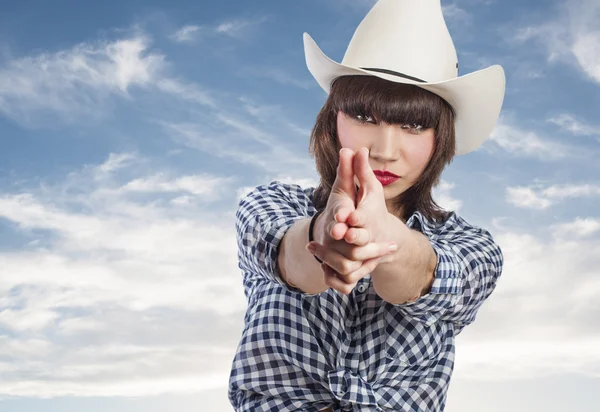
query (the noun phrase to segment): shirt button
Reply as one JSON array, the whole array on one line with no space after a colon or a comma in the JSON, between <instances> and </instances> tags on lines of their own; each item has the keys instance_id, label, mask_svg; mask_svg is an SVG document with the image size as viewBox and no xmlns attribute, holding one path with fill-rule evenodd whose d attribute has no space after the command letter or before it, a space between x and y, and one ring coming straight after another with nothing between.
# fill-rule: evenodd
<instances>
[{"instance_id":1,"label":"shirt button","mask_svg":"<svg viewBox=\"0 0 600 412\"><path fill-rule=\"evenodd\" d=\"M361 285L358 285L357 289L359 293L363 293L366 289L367 287L363 284L359 284Z\"/></svg>"}]
</instances>

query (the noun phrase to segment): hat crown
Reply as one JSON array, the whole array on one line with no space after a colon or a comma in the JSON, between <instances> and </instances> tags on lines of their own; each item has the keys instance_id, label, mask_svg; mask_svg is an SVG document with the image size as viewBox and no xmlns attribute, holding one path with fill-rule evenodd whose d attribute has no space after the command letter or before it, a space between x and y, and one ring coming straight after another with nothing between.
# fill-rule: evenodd
<instances>
[{"instance_id":1,"label":"hat crown","mask_svg":"<svg viewBox=\"0 0 600 412\"><path fill-rule=\"evenodd\" d=\"M430 83L454 79L458 77L458 64L456 50L444 19L440 0L379 0L373 7L358 26L349 44L341 64L350 66L371 69L389 70Z\"/></svg>"}]
</instances>

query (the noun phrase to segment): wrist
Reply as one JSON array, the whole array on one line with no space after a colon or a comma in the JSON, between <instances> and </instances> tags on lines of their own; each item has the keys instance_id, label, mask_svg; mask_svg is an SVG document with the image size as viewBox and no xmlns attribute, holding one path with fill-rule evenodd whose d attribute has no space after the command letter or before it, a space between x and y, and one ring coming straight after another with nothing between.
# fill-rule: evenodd
<instances>
[{"instance_id":1,"label":"wrist","mask_svg":"<svg viewBox=\"0 0 600 412\"><path fill-rule=\"evenodd\" d=\"M324 217L325 213L325 210L323 210L316 219L314 224L313 231L313 240L321 244L324 244L324 240L325 226L324 228L325 221Z\"/></svg>"},{"instance_id":2,"label":"wrist","mask_svg":"<svg viewBox=\"0 0 600 412\"><path fill-rule=\"evenodd\" d=\"M378 243L393 242L399 246L397 250L382 257L379 263L394 264L400 259L400 253L402 253L401 244L404 244L411 234L411 229L402 221L394 215L388 212L385 228L382 236L378 239L373 240Z\"/></svg>"},{"instance_id":3,"label":"wrist","mask_svg":"<svg viewBox=\"0 0 600 412\"><path fill-rule=\"evenodd\" d=\"M318 226L320 220L323 213L323 210L316 212L311 218L308 228L308 240L309 244L312 241L322 244L323 243L321 237L322 230L320 226ZM318 263L322 263L322 261L316 256L314 256Z\"/></svg>"},{"instance_id":4,"label":"wrist","mask_svg":"<svg viewBox=\"0 0 600 412\"><path fill-rule=\"evenodd\" d=\"M379 232L381 233L379 237L371 239L371 242L378 243L394 242L399 245L397 237L398 236L394 236L394 229L396 226L396 222L392 219L395 217L388 212L386 221L385 222L385 231ZM380 258L379 264L390 264L395 262L397 258L399 249L395 250L397 251L385 255Z\"/></svg>"}]
</instances>

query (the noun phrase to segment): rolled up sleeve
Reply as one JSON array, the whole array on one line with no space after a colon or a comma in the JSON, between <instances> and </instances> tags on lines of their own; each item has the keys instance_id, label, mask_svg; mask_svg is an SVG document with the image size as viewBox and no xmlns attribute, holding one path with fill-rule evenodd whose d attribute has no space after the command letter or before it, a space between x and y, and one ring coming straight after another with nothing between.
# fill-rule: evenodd
<instances>
[{"instance_id":1,"label":"rolled up sleeve","mask_svg":"<svg viewBox=\"0 0 600 412\"><path fill-rule=\"evenodd\" d=\"M314 188L304 189L298 185L282 183L278 181L273 181L267 185L258 186L241 199L236 215L236 226L238 249L238 267L243 271L245 291L248 298L257 283L266 282L275 282L295 292L300 290L289 286L281 279L277 266L278 248L285 234L297 220L304 219L315 213L310 196Z\"/></svg>"},{"instance_id":2,"label":"rolled up sleeve","mask_svg":"<svg viewBox=\"0 0 600 412\"><path fill-rule=\"evenodd\" d=\"M451 322L455 325L455 330L457 334L467 325L473 322L480 307L493 291L502 272L503 256L502 251L488 231L471 225L453 213L442 227L433 227L420 216L415 216L414 226L418 227L428 238L437 256L437 263L431 289L427 294L412 302L399 305L403 313L407 316L429 325L439 320Z\"/></svg>"}]
</instances>

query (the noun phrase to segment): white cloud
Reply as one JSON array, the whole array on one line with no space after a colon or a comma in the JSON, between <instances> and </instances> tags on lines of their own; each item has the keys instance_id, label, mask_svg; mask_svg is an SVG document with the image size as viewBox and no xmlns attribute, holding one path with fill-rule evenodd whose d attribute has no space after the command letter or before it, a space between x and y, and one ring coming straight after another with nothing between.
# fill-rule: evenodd
<instances>
[{"instance_id":1,"label":"white cloud","mask_svg":"<svg viewBox=\"0 0 600 412\"><path fill-rule=\"evenodd\" d=\"M502 382L511 381L515 378L522 379L534 379L554 375L558 373L593 376L597 376L596 370L600 364L600 336L584 339L553 339L549 336L542 336L537 340L531 338L527 341L517 340L505 340L494 342L466 343L461 346L461 361L456 364L456 373L467 379Z\"/></svg>"},{"instance_id":2,"label":"white cloud","mask_svg":"<svg viewBox=\"0 0 600 412\"><path fill-rule=\"evenodd\" d=\"M0 193L0 218L8 220L24 236L31 239L29 245L17 250L0 252L0 328L11 331L16 337L0 336L1 372L0 393L15 396L127 396L190 392L225 385L239 335L245 304L236 254L237 245L232 224L238 201L234 196L236 190L231 179L207 174L174 176L170 172L148 173L143 170L149 162L132 153L111 153L103 164L87 166L68 175L64 182L22 190L18 194ZM212 210L205 206L210 201L230 202L230 208ZM183 195L187 198L186 207L173 206Z\"/></svg>"},{"instance_id":3,"label":"white cloud","mask_svg":"<svg viewBox=\"0 0 600 412\"><path fill-rule=\"evenodd\" d=\"M575 135L592 136L600 135L600 126L592 126L584 122L577 119L573 114L564 113L557 116L552 117L548 119L548 122L555 124L559 126L563 129L568 131Z\"/></svg>"},{"instance_id":4,"label":"white cloud","mask_svg":"<svg viewBox=\"0 0 600 412\"><path fill-rule=\"evenodd\" d=\"M221 33L233 37L237 37L241 35L247 27L253 24L248 21L233 20L235 21L230 21L219 24L215 29L216 33Z\"/></svg>"},{"instance_id":5,"label":"white cloud","mask_svg":"<svg viewBox=\"0 0 600 412\"><path fill-rule=\"evenodd\" d=\"M226 365L232 355L230 351L217 346L185 345L162 346L120 345L94 345L69 351L56 345L46 349L53 355L33 361L32 356L24 356L21 360L21 372L9 369L3 373L3 378L0 382L0 392L14 396L45 398L60 396L154 396L158 394L178 394L189 393L221 387L228 380L228 371L220 365ZM19 343L32 343L31 339ZM9 342L15 347L18 342Z\"/></svg>"},{"instance_id":6,"label":"white cloud","mask_svg":"<svg viewBox=\"0 0 600 412\"><path fill-rule=\"evenodd\" d=\"M130 162L136 159L135 155L131 153L111 153L106 161L102 164L97 167L97 170L103 174L110 173L127 166Z\"/></svg>"},{"instance_id":7,"label":"white cloud","mask_svg":"<svg viewBox=\"0 0 600 412\"><path fill-rule=\"evenodd\" d=\"M541 192L544 197L555 199L559 199L583 197L587 197L600 196L600 185L584 184L577 185L553 185L545 189Z\"/></svg>"},{"instance_id":8,"label":"white cloud","mask_svg":"<svg viewBox=\"0 0 600 412\"><path fill-rule=\"evenodd\" d=\"M29 359L42 358L48 355L53 344L45 340L33 338L31 339L26 339L10 338L7 336L0 336L0 355L4 357L21 358L19 359L27 358Z\"/></svg>"},{"instance_id":9,"label":"white cloud","mask_svg":"<svg viewBox=\"0 0 600 412\"><path fill-rule=\"evenodd\" d=\"M116 96L125 99L132 99L132 91L136 89L157 89L163 92L185 100L211 105L210 97L196 86L182 83L165 75L166 60L164 55L149 50L150 40L148 36L139 34L130 38L96 43L81 43L69 49L51 53L43 53L33 56L10 60L0 69L0 112L24 125L32 127L52 120L57 114L63 121L72 122L84 118L104 116L111 97Z\"/></svg>"},{"instance_id":10,"label":"white cloud","mask_svg":"<svg viewBox=\"0 0 600 412\"><path fill-rule=\"evenodd\" d=\"M600 32L597 27L600 20L600 4L595 0L569 0L557 5L552 15L552 20L540 24L523 27L516 31L514 39L520 42L533 40L542 43L546 48L549 62L561 61L566 64L574 65L593 81L600 84Z\"/></svg>"},{"instance_id":11,"label":"white cloud","mask_svg":"<svg viewBox=\"0 0 600 412\"><path fill-rule=\"evenodd\" d=\"M268 20L267 16L254 19L235 19L222 22L218 24L209 26L189 25L185 25L168 37L174 41L180 43L194 43L201 38L215 38L215 36L226 36L231 38L242 39L252 34L256 28Z\"/></svg>"},{"instance_id":12,"label":"white cloud","mask_svg":"<svg viewBox=\"0 0 600 412\"><path fill-rule=\"evenodd\" d=\"M213 130L206 130L207 126L203 123L175 123L163 122L162 126L167 134L177 143L208 153L217 158L231 158L244 165L250 165L263 170L275 171L269 156L267 158L264 154L251 152L242 148L238 141L237 145L228 144L226 136L221 135L219 140L213 138ZM226 130L231 134L231 129Z\"/></svg>"},{"instance_id":13,"label":"white cloud","mask_svg":"<svg viewBox=\"0 0 600 412\"><path fill-rule=\"evenodd\" d=\"M525 187L509 187L506 191L506 198L507 202L521 208L538 209L546 209L552 205L552 200L542 197L531 188Z\"/></svg>"},{"instance_id":14,"label":"white cloud","mask_svg":"<svg viewBox=\"0 0 600 412\"><path fill-rule=\"evenodd\" d=\"M30 250L0 254L3 275L0 285L8 288L20 284L45 285L51 293L58 293L65 302L78 302L76 295L63 295L61 287L81 289L89 303L111 301L127 307L149 308L158 303L185 308L205 307L209 300L196 300L196 296L211 287L235 281L235 236L223 219L231 218L236 205L232 204L232 210L218 219L206 209L207 199L215 201L233 190L231 180L208 175L184 176L172 179L165 178L165 174L133 179L124 184L108 177L100 182L93 180L97 170L86 170L87 179L71 175L63 187L78 185L80 191L65 191L55 186L42 191L17 194L5 194L0 197L0 216L19 226L28 236L39 237L40 242ZM44 312L25 313L4 311L0 321L26 325L25 319L41 327L53 318ZM179 197L182 192L194 200L192 211L169 207L169 200ZM230 271L232 278L225 277L206 279L197 274L211 272L205 265L217 256L221 256L212 271ZM106 163L96 168L101 169L113 159L127 156L113 155ZM145 193L145 198L131 197L135 192ZM40 299L36 292L29 290L23 292ZM43 236L40 230L52 232L52 237ZM171 282L162 284L168 278Z\"/></svg>"},{"instance_id":15,"label":"white cloud","mask_svg":"<svg viewBox=\"0 0 600 412\"><path fill-rule=\"evenodd\" d=\"M82 333L86 332L103 331L108 331L109 325L104 324L97 320L92 317L73 317L64 319L60 322L59 326L61 333L68 335L73 335Z\"/></svg>"},{"instance_id":16,"label":"white cloud","mask_svg":"<svg viewBox=\"0 0 600 412\"><path fill-rule=\"evenodd\" d=\"M253 117L263 124L269 124L274 122L274 120L278 119L291 131L307 139L307 142L311 134L311 129L299 126L287 118L282 107L278 105L271 105L273 106L259 104L246 97L241 97L240 100L242 103L245 110Z\"/></svg>"},{"instance_id":17,"label":"white cloud","mask_svg":"<svg viewBox=\"0 0 600 412\"><path fill-rule=\"evenodd\" d=\"M567 34L566 27L560 25L554 22L548 22L543 24L524 27L517 29L512 39L518 42L537 41L542 41L547 49L547 58L549 62L553 62L557 60L561 59L565 56L570 54L570 50L566 38Z\"/></svg>"},{"instance_id":18,"label":"white cloud","mask_svg":"<svg viewBox=\"0 0 600 412\"><path fill-rule=\"evenodd\" d=\"M198 33L201 29L201 27L196 25L186 25L177 30L174 34L170 36L174 41L182 43L187 42L193 42L197 37Z\"/></svg>"},{"instance_id":19,"label":"white cloud","mask_svg":"<svg viewBox=\"0 0 600 412\"><path fill-rule=\"evenodd\" d=\"M490 137L490 141L494 143L506 151L516 156L535 157L541 160L549 161L561 159L568 155L571 151L568 147L556 142L544 139L538 136L535 132L531 131L525 130L513 124L503 117L501 117Z\"/></svg>"},{"instance_id":20,"label":"white cloud","mask_svg":"<svg viewBox=\"0 0 600 412\"><path fill-rule=\"evenodd\" d=\"M597 321L600 311L597 297L600 290L598 271L600 264L600 242L589 237L582 237L570 230L550 226L537 236L522 233L520 222L515 222L514 227L495 234L495 238L502 249L505 263L503 273L493 294L482 307L474 324L466 328L457 341L459 357L456 372L459 376L482 381L513 381L517 379L541 378L559 374L572 374L596 376L600 365L600 329ZM557 229L563 231L562 236L556 236Z\"/></svg>"},{"instance_id":21,"label":"white cloud","mask_svg":"<svg viewBox=\"0 0 600 412\"><path fill-rule=\"evenodd\" d=\"M459 211L462 206L462 201L453 197L450 192L456 185L443 180L442 180L438 186L434 188L433 193L433 197L440 206L446 210L453 211Z\"/></svg>"},{"instance_id":22,"label":"white cloud","mask_svg":"<svg viewBox=\"0 0 600 412\"><path fill-rule=\"evenodd\" d=\"M206 106L214 107L215 103L209 92L201 89L197 84L191 83L186 83L186 82L171 78L162 78L157 80L155 84L158 89L163 92L177 97L183 100L200 104Z\"/></svg>"},{"instance_id":23,"label":"white cloud","mask_svg":"<svg viewBox=\"0 0 600 412\"><path fill-rule=\"evenodd\" d=\"M310 131L301 128L289 120L282 112L281 108L264 106L252 102L246 98L241 98L243 114L249 113L253 118L249 120L243 116L235 114L236 108L231 104L226 108L217 108L204 119L202 115L198 115L196 122L177 123L173 122L160 122L166 133L178 143L200 150L216 158L222 158L233 159L242 165L251 165L271 174L260 181L264 181L271 178L282 169L293 175L301 176L314 175L314 162L294 148L294 141L290 139L285 139L281 136L289 136L291 131L294 135L301 135L307 143ZM255 124L254 119L260 120L260 124ZM302 147L306 148L308 144L304 143Z\"/></svg>"},{"instance_id":24,"label":"white cloud","mask_svg":"<svg viewBox=\"0 0 600 412\"><path fill-rule=\"evenodd\" d=\"M282 115L258 127L235 113L238 108L229 100L224 104L219 102L199 85L166 75L167 63L165 57L149 50L150 40L142 35L131 39L99 44L80 44L68 50L9 62L4 77L0 71L0 79L11 78L10 74L15 73L11 81L0 82L0 96L8 105L6 114L29 127L44 124L46 113L52 122L57 116L65 121L88 120L85 115L103 116L109 96L118 95L133 102L135 95L131 91L136 87L145 89L143 104L152 98L158 92L172 96L184 102L183 109L194 112L194 122L186 123L161 120L166 117L161 113L149 120L158 123L178 143L204 151L212 156L233 158L245 165L250 164L271 172L278 170L278 164L286 164L295 173L306 175L312 168L306 158L298 155L281 137L287 130L307 138L309 130L295 124ZM135 155L125 154L123 158L110 158L103 167L96 168L97 179L135 161ZM245 111L256 117L266 106L254 104ZM189 185L191 177L164 184ZM264 147L262 152L256 152L256 147L251 147L256 141ZM172 203L182 205L190 202L181 198ZM29 84L29 88L14 87L13 83ZM148 112L155 115L155 106L149 103ZM147 185L159 185L159 181L143 181ZM127 188L140 187L141 181L136 181ZM246 23L235 27L244 28ZM199 105L190 107L189 102ZM265 131L268 126L273 132Z\"/></svg>"},{"instance_id":25,"label":"white cloud","mask_svg":"<svg viewBox=\"0 0 600 412\"><path fill-rule=\"evenodd\" d=\"M581 29L576 35L571 49L580 66L589 77L598 83L600 83L600 30L598 30L596 26L594 31L585 31L588 30L592 30L592 28ZM600 7L596 4L597 9L596 9L595 13L599 14Z\"/></svg>"},{"instance_id":26,"label":"white cloud","mask_svg":"<svg viewBox=\"0 0 600 412\"><path fill-rule=\"evenodd\" d=\"M66 118L72 118L84 112L88 114L111 94L119 94L125 98L132 87L147 87L164 67L164 56L154 53L146 53L149 41L146 37L139 37L94 45L82 43L69 50L52 53L46 53L11 61L0 70L0 110L10 117L28 119L32 114L45 111L57 112Z\"/></svg>"},{"instance_id":27,"label":"white cloud","mask_svg":"<svg viewBox=\"0 0 600 412\"><path fill-rule=\"evenodd\" d=\"M57 313L51 310L28 310L30 309L18 310L5 309L0 312L0 325L17 332L22 331L43 329L51 325L59 316Z\"/></svg>"},{"instance_id":28,"label":"white cloud","mask_svg":"<svg viewBox=\"0 0 600 412\"><path fill-rule=\"evenodd\" d=\"M600 231L600 219L588 218L578 218L574 221L553 226L554 232L554 236L558 238L573 237L588 237Z\"/></svg>"},{"instance_id":29,"label":"white cloud","mask_svg":"<svg viewBox=\"0 0 600 412\"><path fill-rule=\"evenodd\" d=\"M205 199L213 197L222 187L226 188L231 185L233 179L218 178L210 175L196 175L184 176L170 179L163 175L156 175L154 176L135 179L122 186L119 190L133 192L160 192L164 193L175 192L187 192L197 196L201 196Z\"/></svg>"},{"instance_id":30,"label":"white cloud","mask_svg":"<svg viewBox=\"0 0 600 412\"><path fill-rule=\"evenodd\" d=\"M517 207L533 209L546 209L558 201L570 198L576 198L600 196L600 185L585 184L573 185L566 185L554 185L544 188L538 185L530 187L519 186L517 187L508 187L506 191L507 201Z\"/></svg>"}]
</instances>

